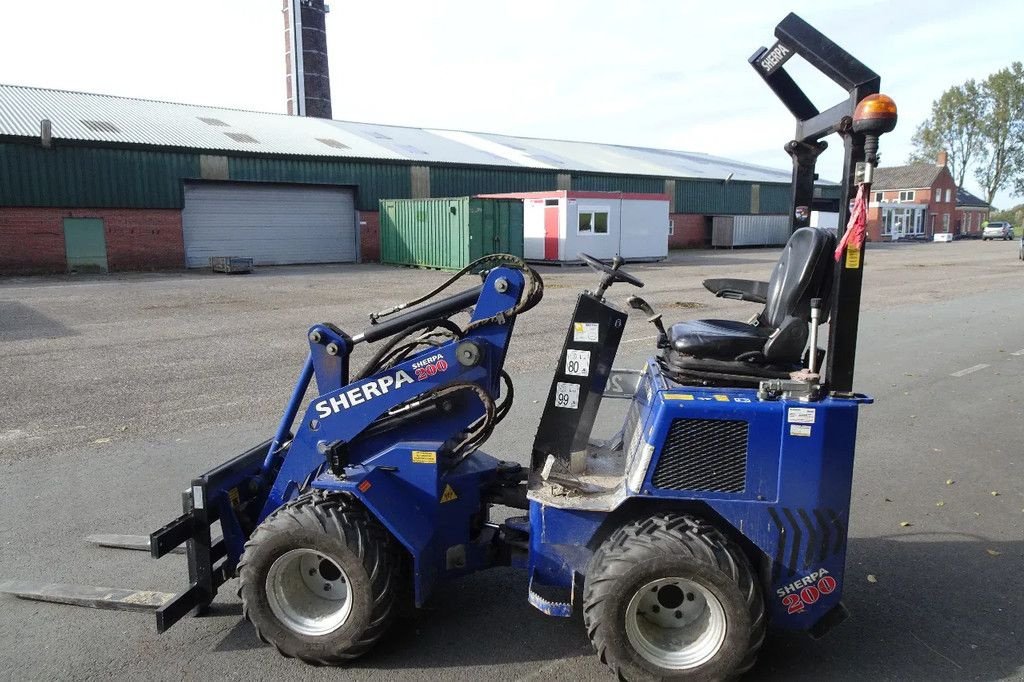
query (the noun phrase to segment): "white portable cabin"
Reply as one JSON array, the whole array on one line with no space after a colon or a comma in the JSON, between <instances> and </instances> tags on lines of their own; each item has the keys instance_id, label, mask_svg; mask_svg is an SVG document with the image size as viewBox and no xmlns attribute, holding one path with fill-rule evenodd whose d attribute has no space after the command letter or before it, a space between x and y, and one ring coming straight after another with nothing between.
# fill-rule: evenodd
<instances>
[{"instance_id":1,"label":"white portable cabin","mask_svg":"<svg viewBox=\"0 0 1024 682\"><path fill-rule=\"evenodd\" d=\"M582 252L606 261L618 255L627 261L654 261L666 258L668 250L669 200L668 195L560 190L552 191L485 195L481 197L522 198L524 214L523 224L524 256L526 260L538 262L579 262L578 254Z\"/></svg>"}]
</instances>

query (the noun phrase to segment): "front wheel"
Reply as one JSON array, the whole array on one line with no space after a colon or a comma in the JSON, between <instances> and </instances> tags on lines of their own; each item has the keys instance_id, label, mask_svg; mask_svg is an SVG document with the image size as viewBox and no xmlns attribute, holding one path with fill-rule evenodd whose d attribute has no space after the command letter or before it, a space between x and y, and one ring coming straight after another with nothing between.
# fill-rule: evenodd
<instances>
[{"instance_id":1,"label":"front wheel","mask_svg":"<svg viewBox=\"0 0 1024 682\"><path fill-rule=\"evenodd\" d=\"M318 665L338 664L361 656L379 639L393 619L397 588L398 551L391 535L351 496L313 491L281 507L258 526L247 543L238 567L243 613L254 625L258 638L273 645L283 655Z\"/></svg>"},{"instance_id":2,"label":"front wheel","mask_svg":"<svg viewBox=\"0 0 1024 682\"><path fill-rule=\"evenodd\" d=\"M691 680L722 680L742 673L752 666L765 635L765 607L758 584L747 558L739 548L714 527L692 516L677 514L661 514L620 528L605 541L595 554L588 570L584 595L584 621L591 640L600 657L622 680L682 679Z\"/></svg>"}]
</instances>

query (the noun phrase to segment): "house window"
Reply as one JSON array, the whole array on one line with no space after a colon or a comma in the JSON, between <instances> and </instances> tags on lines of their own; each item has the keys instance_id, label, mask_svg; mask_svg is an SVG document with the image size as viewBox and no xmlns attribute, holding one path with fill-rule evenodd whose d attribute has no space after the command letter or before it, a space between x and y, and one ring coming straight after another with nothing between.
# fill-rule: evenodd
<instances>
[{"instance_id":1,"label":"house window","mask_svg":"<svg viewBox=\"0 0 1024 682\"><path fill-rule=\"evenodd\" d=\"M963 233L969 233L971 229L972 218L972 214L968 212L964 212L963 217L962 226L963 224Z\"/></svg>"},{"instance_id":2,"label":"house window","mask_svg":"<svg viewBox=\"0 0 1024 682\"><path fill-rule=\"evenodd\" d=\"M583 234L608 234L609 211L605 210L598 210L580 211L578 215L578 233Z\"/></svg>"},{"instance_id":3,"label":"house window","mask_svg":"<svg viewBox=\"0 0 1024 682\"><path fill-rule=\"evenodd\" d=\"M883 192L875 192L875 201L878 202L882 202L883 200Z\"/></svg>"},{"instance_id":4,"label":"house window","mask_svg":"<svg viewBox=\"0 0 1024 682\"><path fill-rule=\"evenodd\" d=\"M670 218L669 222L668 231L668 235L670 236L674 235L674 220Z\"/></svg>"},{"instance_id":5,"label":"house window","mask_svg":"<svg viewBox=\"0 0 1024 682\"><path fill-rule=\"evenodd\" d=\"M946 188L945 193L945 202L948 202L947 203L951 202L951 190Z\"/></svg>"},{"instance_id":6,"label":"house window","mask_svg":"<svg viewBox=\"0 0 1024 682\"><path fill-rule=\"evenodd\" d=\"M915 190L904 190L899 192L899 201L903 202L915 200Z\"/></svg>"},{"instance_id":7,"label":"house window","mask_svg":"<svg viewBox=\"0 0 1024 682\"><path fill-rule=\"evenodd\" d=\"M942 191L940 188L936 188L938 189L935 189L935 197L934 201L937 202L941 202L942 200Z\"/></svg>"},{"instance_id":8,"label":"house window","mask_svg":"<svg viewBox=\"0 0 1024 682\"><path fill-rule=\"evenodd\" d=\"M942 220L943 228L943 232L949 233L950 221L950 213L945 213Z\"/></svg>"}]
</instances>

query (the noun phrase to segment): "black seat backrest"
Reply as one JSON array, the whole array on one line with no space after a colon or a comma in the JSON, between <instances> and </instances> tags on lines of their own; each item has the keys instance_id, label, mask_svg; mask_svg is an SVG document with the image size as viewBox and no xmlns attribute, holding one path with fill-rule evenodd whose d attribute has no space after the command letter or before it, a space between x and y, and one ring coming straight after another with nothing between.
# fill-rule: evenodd
<instances>
[{"instance_id":1,"label":"black seat backrest","mask_svg":"<svg viewBox=\"0 0 1024 682\"><path fill-rule=\"evenodd\" d=\"M822 298L823 321L829 310L828 299L831 288L836 239L832 233L823 229L806 227L796 230L788 240L770 277L765 308L759 316L759 325L775 328L780 327L788 316L810 321L810 301L814 298Z\"/></svg>"}]
</instances>

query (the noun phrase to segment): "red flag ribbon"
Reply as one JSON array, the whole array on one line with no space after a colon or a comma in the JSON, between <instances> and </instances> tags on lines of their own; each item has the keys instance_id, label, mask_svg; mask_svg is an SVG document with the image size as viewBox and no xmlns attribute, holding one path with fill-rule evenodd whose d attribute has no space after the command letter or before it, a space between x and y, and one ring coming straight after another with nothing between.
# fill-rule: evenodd
<instances>
[{"instance_id":1,"label":"red flag ribbon","mask_svg":"<svg viewBox=\"0 0 1024 682\"><path fill-rule=\"evenodd\" d=\"M850 245L857 250L861 249L864 243L867 218L866 185L860 183L846 230L835 251L835 261L839 262L845 249Z\"/></svg>"}]
</instances>

